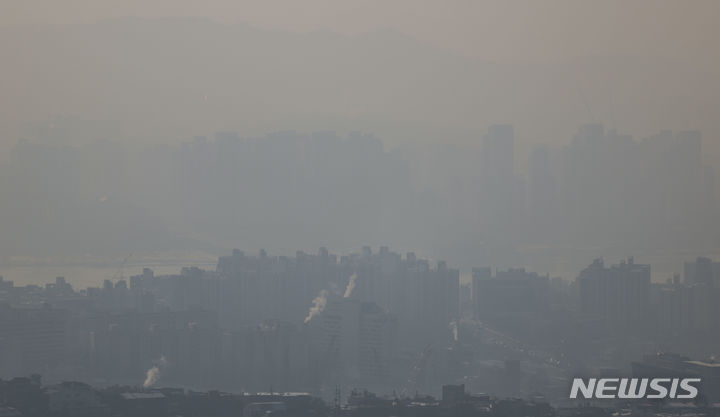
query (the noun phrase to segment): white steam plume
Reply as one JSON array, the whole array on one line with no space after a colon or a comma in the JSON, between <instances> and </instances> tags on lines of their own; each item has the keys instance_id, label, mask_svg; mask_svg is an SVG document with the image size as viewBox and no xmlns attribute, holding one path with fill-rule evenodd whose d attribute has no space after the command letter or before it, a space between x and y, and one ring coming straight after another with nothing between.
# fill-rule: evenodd
<instances>
[{"instance_id":1,"label":"white steam plume","mask_svg":"<svg viewBox=\"0 0 720 417\"><path fill-rule=\"evenodd\" d=\"M146 373L146 378L143 384L143 388L148 388L152 386L159 380L160 376L160 370L158 366L153 366L153 367L149 369Z\"/></svg>"},{"instance_id":2,"label":"white steam plume","mask_svg":"<svg viewBox=\"0 0 720 417\"><path fill-rule=\"evenodd\" d=\"M305 317L304 323L308 323L316 316L322 312L325 308L327 301L328 291L323 289L320 292L316 298L312 301L313 305L310 309L306 318Z\"/></svg>"},{"instance_id":3,"label":"white steam plume","mask_svg":"<svg viewBox=\"0 0 720 417\"><path fill-rule=\"evenodd\" d=\"M165 357L161 356L156 362L155 360L155 365L146 371L146 378L143 384L143 388L147 388L151 387L157 383L161 376L161 370L167 366L167 361Z\"/></svg>"},{"instance_id":4,"label":"white steam plume","mask_svg":"<svg viewBox=\"0 0 720 417\"><path fill-rule=\"evenodd\" d=\"M356 285L357 274L355 272L350 278L344 294L344 298L349 298L351 295Z\"/></svg>"}]
</instances>

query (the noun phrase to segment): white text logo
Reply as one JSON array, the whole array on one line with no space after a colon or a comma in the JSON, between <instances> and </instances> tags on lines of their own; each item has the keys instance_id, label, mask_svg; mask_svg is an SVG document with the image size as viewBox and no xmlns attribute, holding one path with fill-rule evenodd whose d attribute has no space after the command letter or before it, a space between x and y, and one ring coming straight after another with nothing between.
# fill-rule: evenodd
<instances>
[{"instance_id":1,"label":"white text logo","mask_svg":"<svg viewBox=\"0 0 720 417\"><path fill-rule=\"evenodd\" d=\"M586 380L581 378L574 378L569 398L576 399L579 393L583 399L637 399L641 398L652 399L674 398L681 399L694 399L698 394L697 385L701 382L700 378L590 378Z\"/></svg>"}]
</instances>

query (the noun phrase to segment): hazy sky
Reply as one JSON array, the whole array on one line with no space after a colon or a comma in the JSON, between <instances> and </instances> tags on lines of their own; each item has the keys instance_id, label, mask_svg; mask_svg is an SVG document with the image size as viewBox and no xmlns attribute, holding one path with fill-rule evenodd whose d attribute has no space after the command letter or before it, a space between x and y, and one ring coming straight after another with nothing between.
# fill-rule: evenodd
<instances>
[{"instance_id":1,"label":"hazy sky","mask_svg":"<svg viewBox=\"0 0 720 417\"><path fill-rule=\"evenodd\" d=\"M476 152L489 125L508 122L515 125L516 166L521 172L529 150L536 143L567 144L582 123L598 122L641 140L662 130L702 130L704 160L717 166L720 157L720 59L719 36L720 1L624 1L538 0L534 1L316 0L111 0L0 0L0 60L4 63L0 80L0 170L18 139L61 145L98 142L110 160L91 159L90 172L102 172L119 153L101 139L140 145L181 142L217 131L237 131L242 136L262 137L269 132L335 130L342 134L357 130L376 133L389 148L415 149L419 155L433 152L433 146L413 148L415 144L458 145ZM51 181L55 169L72 169L76 161L41 152L34 161L45 171L32 176L34 187L15 186L21 197L13 201L16 216L26 221L13 230L30 243L47 241L42 224L25 207L39 194L50 199L57 188ZM67 206L75 224L47 209L47 225L86 224L83 212ZM126 212L127 222L143 229L153 221L136 221L134 213L120 207L106 217L113 219ZM473 166L473 160L457 163L459 151L437 163L437 167ZM87 200L94 203L109 194L103 182ZM163 176L171 171L158 166L157 180L175 181ZM118 179L119 190L134 188ZM80 180L94 179L95 175L77 174ZM39 212L51 204L34 204ZM470 194L457 187L456 196ZM14 166L25 169L22 157ZM19 244L6 238L13 249Z\"/></svg>"},{"instance_id":2,"label":"hazy sky","mask_svg":"<svg viewBox=\"0 0 720 417\"><path fill-rule=\"evenodd\" d=\"M3 0L0 4L0 54L6 63L0 83L0 157L22 136L21 126L69 116L84 120L113 120L136 136L187 138L217 130L237 130L245 134L263 134L272 130L299 129L371 130L390 143L422 137L473 143L491 123L515 123L519 143L551 142L566 143L580 124L598 121L641 139L662 129L702 129L705 149L720 155L716 140L720 133L716 115L720 107L720 50L717 46L719 1L615 1L551 0L542 1L310 0L122 0ZM156 19L144 24L107 21L129 17ZM207 100L214 108L200 108ZM151 132L165 129L161 136Z\"/></svg>"},{"instance_id":3,"label":"hazy sky","mask_svg":"<svg viewBox=\"0 0 720 417\"><path fill-rule=\"evenodd\" d=\"M473 56L491 60L547 60L583 55L635 55L673 59L699 60L705 65L718 66L718 19L720 15L720 1L674 1L647 0L637 1L612 0L608 1L556 0L549 1L465 0L432 1L422 0L304 0L209 0L200 2L187 0L119 0L106 1L87 0L3 0L0 25L91 22L100 19L132 16L139 17L205 17L229 23L246 22L260 27L304 32L322 30L353 34L384 28L391 28L425 41Z\"/></svg>"}]
</instances>

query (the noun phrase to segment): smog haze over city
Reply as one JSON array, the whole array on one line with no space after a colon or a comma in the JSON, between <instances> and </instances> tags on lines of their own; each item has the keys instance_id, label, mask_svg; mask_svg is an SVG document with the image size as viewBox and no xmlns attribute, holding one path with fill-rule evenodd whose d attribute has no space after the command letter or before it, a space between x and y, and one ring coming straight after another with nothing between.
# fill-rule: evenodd
<instances>
[{"instance_id":1,"label":"smog haze over city","mask_svg":"<svg viewBox=\"0 0 720 417\"><path fill-rule=\"evenodd\" d=\"M176 1L6 0L0 9L0 416L426 415L431 416L609 416L620 411L645 416L675 412L720 415L720 235L720 25L720 3L713 1L514 1L240 0ZM661 402L581 401L568 395L573 378L699 378L698 398L671 397Z\"/></svg>"}]
</instances>

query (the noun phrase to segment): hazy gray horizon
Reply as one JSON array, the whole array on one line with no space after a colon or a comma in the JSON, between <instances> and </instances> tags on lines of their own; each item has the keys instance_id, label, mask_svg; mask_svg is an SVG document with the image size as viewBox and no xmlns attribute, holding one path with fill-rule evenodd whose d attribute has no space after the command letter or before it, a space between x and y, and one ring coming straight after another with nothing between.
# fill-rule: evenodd
<instances>
[{"instance_id":1,"label":"hazy gray horizon","mask_svg":"<svg viewBox=\"0 0 720 417\"><path fill-rule=\"evenodd\" d=\"M58 416L202 415L375 416L400 415L513 417L716 414L720 398L720 247L720 11L720 1L600 0L270 0L3 0L0 13L0 415ZM618 403L575 399L570 386L577 377L633 376L632 386L589 382L598 399L617 389ZM648 384L635 393L637 378L661 377ZM693 394L683 381L701 381Z\"/></svg>"},{"instance_id":2,"label":"hazy gray horizon","mask_svg":"<svg viewBox=\"0 0 720 417\"><path fill-rule=\"evenodd\" d=\"M514 123L519 153L527 153L533 143L565 144L580 124L597 121L636 137L646 137L662 129L700 129L705 135L706 160L716 160L719 153L716 144L720 130L714 117L720 104L716 79L720 71L718 52L711 46L712 28L705 23L717 3L620 2L597 3L573 2L542 3L484 2L477 6L458 3L439 24L417 27L431 14L427 10L414 19L379 13L375 21L342 26L351 16L335 17L327 4L328 16L297 16L304 25L250 13L220 14L211 5L201 14L178 8L163 17L159 8L132 6L116 10L87 7L73 20L70 13L56 13L44 20L26 3L17 6L15 18L4 21L0 46L6 65L2 84L0 155L5 153L31 126L51 124L55 118L69 117L96 123L105 122L134 142L179 142L210 131L235 130L251 136L279 130L363 130L375 132L390 145L421 142L473 145L491 123ZM457 14L459 21L454 32L449 16ZM607 19L607 30L594 20ZM483 24L469 25L474 17ZM546 27L555 21L554 32Z\"/></svg>"},{"instance_id":3,"label":"hazy gray horizon","mask_svg":"<svg viewBox=\"0 0 720 417\"><path fill-rule=\"evenodd\" d=\"M87 250L108 252L121 259L129 249L207 250L213 253L241 245L245 250L311 249L324 244L339 251L386 244L399 250L421 249L426 256L445 258L468 269L477 257L478 247L504 235L498 228L489 237L477 235L500 205L477 218L499 185L483 185L483 138L490 126L505 122L514 125L513 176L503 183L528 200L514 205L532 213L533 187L563 188L558 160L582 124L598 123L640 142L665 130L702 132L701 162L717 170L720 102L719 61L712 18L719 5L713 2L540 2L366 3L340 7L331 2L277 3L212 1L200 8L189 3L131 2L105 6L78 0L69 3L9 2L9 12L0 17L0 51L4 64L0 93L0 158L5 172L2 192L6 256L56 255L54 251L82 254ZM323 193L293 206L304 218L289 209L265 210L279 199L252 188L255 206L222 195L217 178L239 174L217 168L213 157L203 156L206 168L219 169L181 190L174 175L192 175L179 167L190 155L194 136L207 136L212 144L214 132L236 132L240 138L262 138L290 130L306 136L335 130L341 138L356 130L371 134L383 141L384 153L368 154L366 164L386 163L389 182L378 198L396 200L387 207L373 209L382 221L350 202L351 193L333 195L339 205L333 208L334 235L322 236ZM587 238L565 236L548 238L540 247L581 247L599 255L618 256L656 251L659 246L687 247L687 257L716 250L711 237L669 245L650 224L630 225L635 234ZM591 231L606 233L606 222L618 228L652 207L653 198L684 200L688 195L654 188L625 213L618 202L612 215L592 217ZM505 245L527 240L516 223L511 237L480 257L511 266L513 262L531 266ZM684 182L716 194L718 186L698 165ZM268 149L257 154L291 163L308 177L306 156L291 157ZM182 193L210 187L205 206L183 200ZM664 159L636 149L645 159L642 173ZM620 174L603 179L612 183L607 195L622 191ZM670 168L653 183L655 188L683 169ZM661 210L643 216L660 223L671 215ZM373 195L372 180L362 179L360 195ZM540 168L529 161L540 143L552 148L537 154ZM207 208L218 211L212 225L202 223ZM538 238L548 231L534 230L533 244L522 243L536 251ZM626 152L620 146L606 157L611 161ZM546 200L543 213L562 212ZM679 214L700 224L707 216ZM336 176L341 167L326 166L326 175ZM248 211L237 218L227 206ZM325 192L343 193L336 183ZM280 177L266 180L285 188ZM345 179L364 174L361 166ZM268 218L259 222L251 216L259 213ZM411 190L399 196L392 187ZM65 243L69 230L80 230ZM536 174L555 179L535 181ZM97 225L84 230L90 219Z\"/></svg>"}]
</instances>

